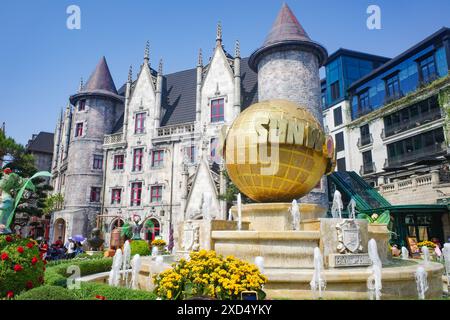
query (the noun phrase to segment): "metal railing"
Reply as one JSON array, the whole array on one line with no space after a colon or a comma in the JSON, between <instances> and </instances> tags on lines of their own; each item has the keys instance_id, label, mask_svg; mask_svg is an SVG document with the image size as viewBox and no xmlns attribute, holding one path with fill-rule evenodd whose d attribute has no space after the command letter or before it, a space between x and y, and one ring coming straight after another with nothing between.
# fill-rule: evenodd
<instances>
[{"instance_id":1,"label":"metal railing","mask_svg":"<svg viewBox=\"0 0 450 320\"><path fill-rule=\"evenodd\" d=\"M373 143L373 139L372 134L368 134L370 135L365 135L358 138L357 144L358 148L361 148L365 146L371 145Z\"/></svg>"},{"instance_id":2,"label":"metal railing","mask_svg":"<svg viewBox=\"0 0 450 320\"><path fill-rule=\"evenodd\" d=\"M424 124L437 120L441 118L441 113L439 107L431 112L415 117L394 125L389 126L385 126L383 139L385 138L410 129L415 128Z\"/></svg>"},{"instance_id":3,"label":"metal railing","mask_svg":"<svg viewBox=\"0 0 450 320\"><path fill-rule=\"evenodd\" d=\"M376 171L375 163L373 162L369 163L366 163L361 166L359 172L361 176L363 175L372 174L370 173L375 173Z\"/></svg>"},{"instance_id":4,"label":"metal railing","mask_svg":"<svg viewBox=\"0 0 450 320\"><path fill-rule=\"evenodd\" d=\"M408 163L418 161L431 156L435 154L440 153L446 151L446 145L443 141L443 143L439 143L419 149L412 151L408 153L393 157L388 157L385 162L385 167L390 167L397 166Z\"/></svg>"}]
</instances>

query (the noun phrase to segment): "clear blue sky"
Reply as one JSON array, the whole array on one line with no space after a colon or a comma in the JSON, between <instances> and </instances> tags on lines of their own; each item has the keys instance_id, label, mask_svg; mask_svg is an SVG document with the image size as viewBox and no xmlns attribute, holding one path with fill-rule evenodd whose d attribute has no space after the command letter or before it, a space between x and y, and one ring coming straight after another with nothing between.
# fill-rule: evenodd
<instances>
[{"instance_id":1,"label":"clear blue sky","mask_svg":"<svg viewBox=\"0 0 450 320\"><path fill-rule=\"evenodd\" d=\"M32 134L41 131L53 132L60 108L66 105L68 96L76 92L80 77L87 79L101 56L105 55L117 87L124 83L130 63L137 70L142 61L145 42L149 39L151 46L151 63L155 67L162 56L164 60L164 72L168 73L196 67L198 48L203 48L205 58L210 56L215 40L216 21L222 21L225 48L232 52L235 40L240 39L242 56L248 56L261 45L282 4L282 0L231 0L223 1L201 0L69 0L51 0L29 1L2 1L0 11L0 122L6 121L7 134L24 144ZM443 26L450 26L450 1L446 0L345 0L289 0L287 2L311 37L324 45L330 53L341 47L392 57L400 53ZM382 30L369 30L366 26L366 9L371 3L381 6ZM81 8L81 30L70 30L66 28L66 8L73 3Z\"/></svg>"}]
</instances>

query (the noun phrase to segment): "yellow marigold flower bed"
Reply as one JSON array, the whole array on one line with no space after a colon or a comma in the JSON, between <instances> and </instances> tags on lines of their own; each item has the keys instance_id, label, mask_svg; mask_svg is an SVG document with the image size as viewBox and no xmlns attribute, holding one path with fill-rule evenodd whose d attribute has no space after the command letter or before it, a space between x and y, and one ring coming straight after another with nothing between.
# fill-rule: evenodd
<instances>
[{"instance_id":1,"label":"yellow marigold flower bed","mask_svg":"<svg viewBox=\"0 0 450 320\"><path fill-rule=\"evenodd\" d=\"M152 241L151 244L153 246L165 246L166 244L166 242L164 240L160 239L156 239Z\"/></svg>"},{"instance_id":2,"label":"yellow marigold flower bed","mask_svg":"<svg viewBox=\"0 0 450 320\"><path fill-rule=\"evenodd\" d=\"M243 291L257 291L259 299L264 299L265 295L262 289L263 285L267 282L267 277L260 273L258 268L254 265L235 258L232 255L225 258L213 251L200 250L202 251L190 253L190 260L181 259L179 262L172 265L173 268L154 276L155 286L154 293L163 299L172 299L176 300L185 299L194 296L209 296L214 298L223 300L234 299L240 299L240 293Z\"/></svg>"},{"instance_id":3,"label":"yellow marigold flower bed","mask_svg":"<svg viewBox=\"0 0 450 320\"><path fill-rule=\"evenodd\" d=\"M421 247L426 246L426 247L434 249L436 247L435 243L434 243L430 241L423 241L416 244L421 248Z\"/></svg>"}]
</instances>

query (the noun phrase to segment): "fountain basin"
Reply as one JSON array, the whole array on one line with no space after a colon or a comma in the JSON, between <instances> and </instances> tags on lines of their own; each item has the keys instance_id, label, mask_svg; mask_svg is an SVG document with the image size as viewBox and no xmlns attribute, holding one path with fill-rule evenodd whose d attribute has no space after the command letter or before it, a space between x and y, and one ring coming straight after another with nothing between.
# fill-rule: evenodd
<instances>
[{"instance_id":1,"label":"fountain basin","mask_svg":"<svg viewBox=\"0 0 450 320\"><path fill-rule=\"evenodd\" d=\"M267 268L264 273L268 278L268 282L264 289L267 294L269 299L280 299L284 298L293 299L313 299L310 284L314 270L310 269L271 269ZM323 275L326 281L326 288L323 294L323 299L344 299L348 300L359 299L368 299L367 288L367 282L370 272L368 268L352 268L350 273L348 269L327 269L323 270ZM409 265L383 267L382 272L382 300L389 299L417 299L417 291L415 279L415 273L417 269L418 263L414 261L410 261ZM443 268L441 264L437 263L431 263L424 267L427 272L429 289L426 293L426 299L442 297L442 276Z\"/></svg>"},{"instance_id":2,"label":"fountain basin","mask_svg":"<svg viewBox=\"0 0 450 320\"><path fill-rule=\"evenodd\" d=\"M292 204L290 203L256 203L252 204L248 204L242 205L242 221L250 222L250 230L260 231L283 230L293 230L292 221L292 216L290 211ZM317 219L325 216L327 209L315 204L299 203L300 217L300 221L307 220ZM231 210L234 220L238 220L238 211L236 206L232 206Z\"/></svg>"},{"instance_id":3,"label":"fountain basin","mask_svg":"<svg viewBox=\"0 0 450 320\"><path fill-rule=\"evenodd\" d=\"M255 257L260 256L264 257L264 263L267 268L313 268L313 256L314 248L319 245L320 237L320 232L316 231L291 231L289 232L281 231L212 231L212 241L217 252L225 256L232 255L238 258L253 263Z\"/></svg>"}]
</instances>

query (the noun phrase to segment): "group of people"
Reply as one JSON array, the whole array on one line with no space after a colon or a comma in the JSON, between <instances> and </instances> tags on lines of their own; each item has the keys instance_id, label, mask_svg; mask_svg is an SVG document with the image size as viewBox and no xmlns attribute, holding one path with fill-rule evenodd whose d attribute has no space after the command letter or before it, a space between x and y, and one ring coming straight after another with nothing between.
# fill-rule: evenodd
<instances>
[{"instance_id":1,"label":"group of people","mask_svg":"<svg viewBox=\"0 0 450 320\"><path fill-rule=\"evenodd\" d=\"M45 240L40 243L40 250L46 260L54 260L67 259L71 259L80 254L84 252L82 243L73 239L70 236L65 244L64 242L63 244L62 237L59 237L54 243L49 246Z\"/></svg>"}]
</instances>

